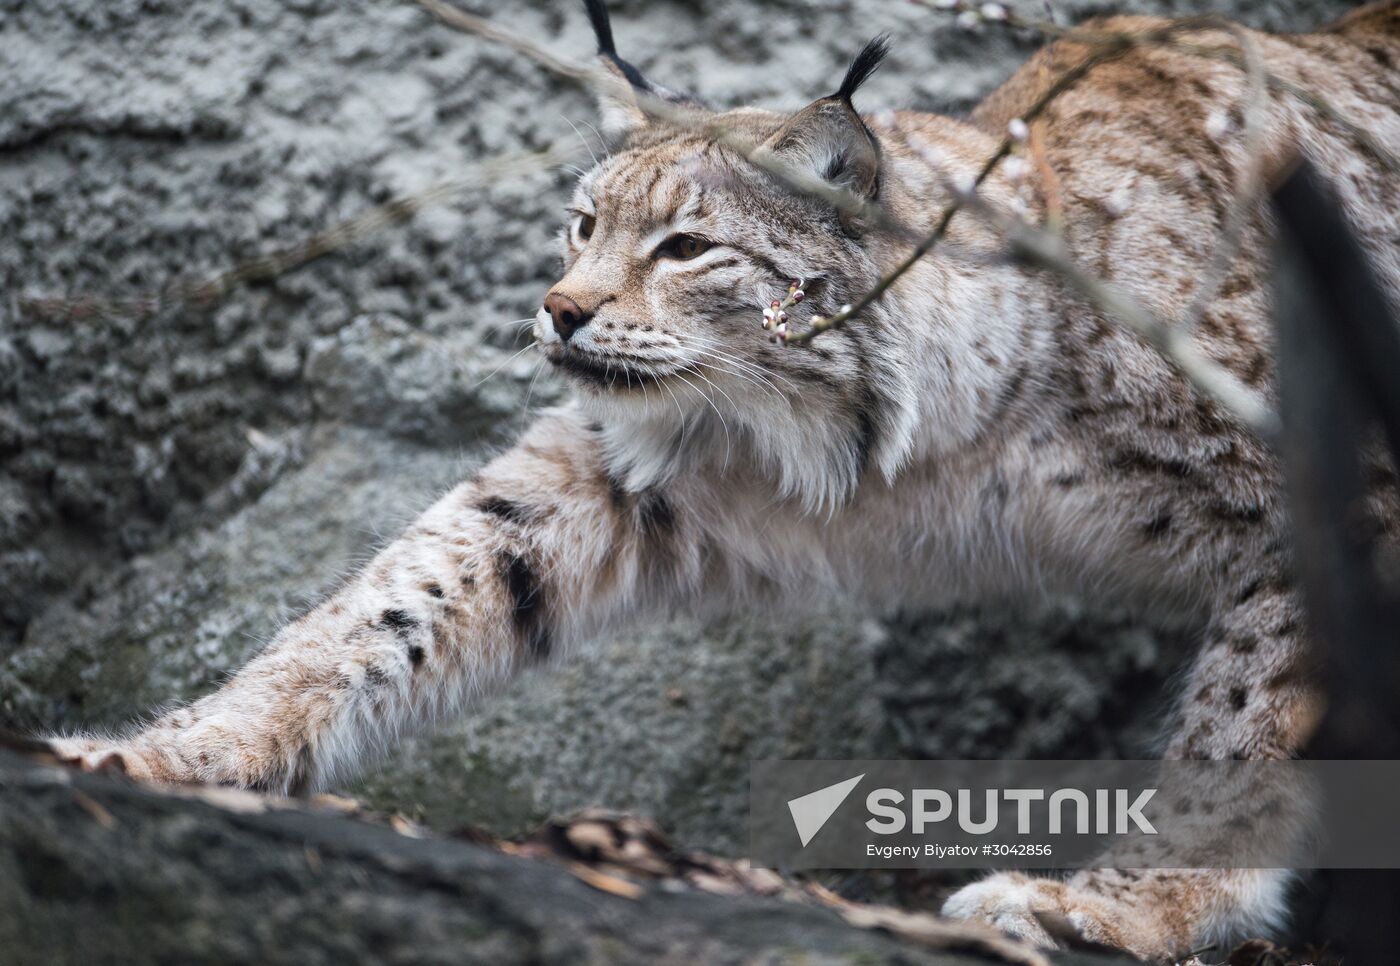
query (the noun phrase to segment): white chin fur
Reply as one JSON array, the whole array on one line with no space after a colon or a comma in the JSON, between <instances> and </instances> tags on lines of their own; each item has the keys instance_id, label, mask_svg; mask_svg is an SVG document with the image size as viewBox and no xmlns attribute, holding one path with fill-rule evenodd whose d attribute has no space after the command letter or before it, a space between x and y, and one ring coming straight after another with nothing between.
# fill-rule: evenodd
<instances>
[{"instance_id":1,"label":"white chin fur","mask_svg":"<svg viewBox=\"0 0 1400 966\"><path fill-rule=\"evenodd\" d=\"M835 421L794 418L795 409L774 399L746 399L725 387L739 405L753 404L742 412L717 392L712 396L724 419L695 391L676 384L674 400L666 390L650 391L644 399L639 393L581 392L577 401L588 418L602 425L604 446L611 472L629 491L639 491L701 468L759 473L771 479L774 498L797 500L807 513L830 513L850 499L860 476L859 456L849 427L838 426Z\"/></svg>"}]
</instances>

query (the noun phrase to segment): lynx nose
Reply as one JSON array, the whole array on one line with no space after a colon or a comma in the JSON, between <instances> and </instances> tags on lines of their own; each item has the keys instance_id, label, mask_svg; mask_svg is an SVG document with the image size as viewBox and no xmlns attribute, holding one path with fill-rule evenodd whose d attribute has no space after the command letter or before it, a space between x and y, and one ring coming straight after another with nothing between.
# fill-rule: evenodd
<instances>
[{"instance_id":1,"label":"lynx nose","mask_svg":"<svg viewBox=\"0 0 1400 966\"><path fill-rule=\"evenodd\" d=\"M552 318L555 331L563 341L567 342L575 331L587 323L592 317L592 313L586 312L572 299L565 295L555 292L550 292L542 305Z\"/></svg>"}]
</instances>

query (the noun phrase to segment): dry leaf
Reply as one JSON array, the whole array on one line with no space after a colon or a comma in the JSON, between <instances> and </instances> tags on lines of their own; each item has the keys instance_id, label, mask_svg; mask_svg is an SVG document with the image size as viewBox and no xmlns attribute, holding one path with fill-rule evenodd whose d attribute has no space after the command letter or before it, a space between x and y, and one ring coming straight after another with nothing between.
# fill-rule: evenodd
<instances>
[{"instance_id":1,"label":"dry leaf","mask_svg":"<svg viewBox=\"0 0 1400 966\"><path fill-rule=\"evenodd\" d=\"M399 813L395 813L389 820L390 827L399 834L410 838L421 839L427 837L427 833L425 829Z\"/></svg>"},{"instance_id":2,"label":"dry leaf","mask_svg":"<svg viewBox=\"0 0 1400 966\"><path fill-rule=\"evenodd\" d=\"M567 826L564 830L565 836L569 843L582 853L587 854L605 855L613 851L615 843L612 829L600 822L594 821L580 821Z\"/></svg>"},{"instance_id":3,"label":"dry leaf","mask_svg":"<svg viewBox=\"0 0 1400 966\"><path fill-rule=\"evenodd\" d=\"M117 826L117 821L109 811L95 800L80 790L75 788L72 792L75 802L97 822L102 827L109 830Z\"/></svg>"},{"instance_id":4,"label":"dry leaf","mask_svg":"<svg viewBox=\"0 0 1400 966\"><path fill-rule=\"evenodd\" d=\"M286 803L254 792L246 791L227 786L178 785L165 787L166 791L177 796L199 800L226 811L245 814L258 814L270 811L278 807L286 807Z\"/></svg>"},{"instance_id":5,"label":"dry leaf","mask_svg":"<svg viewBox=\"0 0 1400 966\"><path fill-rule=\"evenodd\" d=\"M354 799L329 793L321 793L311 797L309 801L312 806L329 809L343 815L352 815L359 814L362 810L361 803Z\"/></svg>"},{"instance_id":6,"label":"dry leaf","mask_svg":"<svg viewBox=\"0 0 1400 966\"><path fill-rule=\"evenodd\" d=\"M644 892L643 888L632 881L616 876L606 874L581 863L575 862L568 865L569 871L587 884L600 891L631 900L637 900Z\"/></svg>"}]
</instances>

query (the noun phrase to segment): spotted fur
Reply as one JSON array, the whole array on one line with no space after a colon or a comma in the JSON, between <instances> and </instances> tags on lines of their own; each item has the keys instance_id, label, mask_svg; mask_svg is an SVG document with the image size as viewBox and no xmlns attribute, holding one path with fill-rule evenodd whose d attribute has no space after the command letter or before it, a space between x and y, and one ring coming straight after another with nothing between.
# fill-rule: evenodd
<instances>
[{"instance_id":1,"label":"spotted fur","mask_svg":"<svg viewBox=\"0 0 1400 966\"><path fill-rule=\"evenodd\" d=\"M293 624L220 690L124 738L66 738L55 745L91 768L117 762L142 779L221 782L286 791L340 782L402 733L454 712L527 665L570 652L576 641L623 622L674 611L802 606L816 586L883 608L1056 590L1194 615L1204 635L1165 744L1168 758L1283 758L1298 750L1319 714L1273 455L1242 426L1194 392L1161 356L1084 305L1052 278L997 257L1000 241L973 216L954 219L946 244L911 270L878 305L803 349L765 341L758 313L796 277L806 281L795 324L854 300L907 252L905 241L793 192L704 135L647 124L637 105L615 96L603 107L614 149L578 182L557 293L578 311L566 340L543 309L534 330L540 349L575 387L575 401L542 417L515 448L443 498L332 599ZM1237 118L1246 87L1238 68L1165 49L1144 49L1097 68L1048 112L1045 142L1074 256L1168 317L1189 306L1214 248L1244 158ZM914 230L927 230L947 205L946 184L972 175L1047 80L1084 51L1062 43L1041 54L964 120L906 111L877 124L851 107L854 82L793 116L744 107L717 118L793 162L865 195ZM1228 932L1276 925L1287 879L1276 872L1096 871L1064 881L994 876L955 895L945 909L1050 944L1036 911L1056 912L1087 936L1149 956L1177 955ZM1400 152L1400 5L1385 2L1308 36L1249 34L1272 71L1323 96L1383 143ZM1400 182L1330 122L1292 98L1271 95L1263 141L1269 178L1302 152L1328 173L1389 295L1400 298ZM1268 396L1274 369L1267 286L1269 220L1261 210L1194 336L1204 352ZM1014 206L1019 188L998 174L983 189L991 204ZM1400 518L1394 499L1376 499L1390 533ZM1149 29L1149 18L1115 18L1105 29ZM1201 30L1199 43L1233 43L1227 31ZM608 32L603 57L621 70ZM855 82L879 60L866 56Z\"/></svg>"}]
</instances>

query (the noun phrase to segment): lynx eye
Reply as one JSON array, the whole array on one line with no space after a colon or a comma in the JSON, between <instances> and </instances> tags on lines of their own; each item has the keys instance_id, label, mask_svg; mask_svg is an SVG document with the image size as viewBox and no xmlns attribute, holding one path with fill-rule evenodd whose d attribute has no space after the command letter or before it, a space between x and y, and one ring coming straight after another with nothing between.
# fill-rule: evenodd
<instances>
[{"instance_id":1,"label":"lynx eye","mask_svg":"<svg viewBox=\"0 0 1400 966\"><path fill-rule=\"evenodd\" d=\"M679 234L671 237L659 246L656 253L657 257L685 260L693 259L704 253L712 247L712 243L707 240L693 235Z\"/></svg>"},{"instance_id":2,"label":"lynx eye","mask_svg":"<svg viewBox=\"0 0 1400 966\"><path fill-rule=\"evenodd\" d=\"M580 212L576 213L570 229L571 239L575 247L582 248L591 237L595 228L596 220L593 215Z\"/></svg>"}]
</instances>

